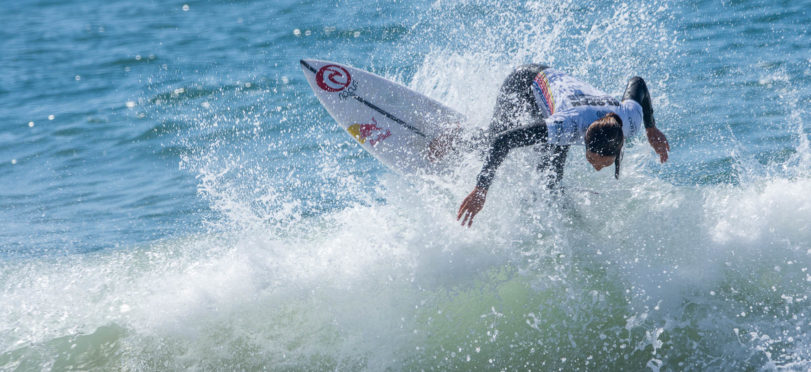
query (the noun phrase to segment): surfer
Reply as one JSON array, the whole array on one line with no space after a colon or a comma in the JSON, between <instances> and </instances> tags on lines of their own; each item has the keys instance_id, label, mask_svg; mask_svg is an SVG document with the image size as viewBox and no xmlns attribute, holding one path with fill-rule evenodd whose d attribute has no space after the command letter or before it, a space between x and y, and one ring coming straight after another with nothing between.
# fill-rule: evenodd
<instances>
[{"instance_id":1,"label":"surfer","mask_svg":"<svg viewBox=\"0 0 811 372\"><path fill-rule=\"evenodd\" d=\"M505 80L501 87L488 133L490 140L483 167L478 176L475 188L463 201L458 212L457 219L470 226L476 214L483 208L487 193L497 169L510 151L515 148L537 144L536 150L540 152L541 159L537 169L547 175L547 188L562 192L560 184L563 174L563 168L570 145L585 144L587 161L598 171L614 163L615 169L614 175L618 180L624 139L641 133L643 124L648 141L663 163L668 159L669 145L665 136L655 125L650 95L644 80L639 77L632 77L629 81L621 102L588 84L561 71L538 64L531 64L517 67Z\"/></svg>"}]
</instances>

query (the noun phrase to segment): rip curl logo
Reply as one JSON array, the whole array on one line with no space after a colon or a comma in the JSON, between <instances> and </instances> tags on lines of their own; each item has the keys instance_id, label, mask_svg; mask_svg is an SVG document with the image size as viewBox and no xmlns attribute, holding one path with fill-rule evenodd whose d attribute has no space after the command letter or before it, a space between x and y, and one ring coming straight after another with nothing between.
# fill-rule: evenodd
<instances>
[{"instance_id":1,"label":"rip curl logo","mask_svg":"<svg viewBox=\"0 0 811 372\"><path fill-rule=\"evenodd\" d=\"M325 65L318 70L315 77L317 85L323 90L329 92L340 92L350 85L352 81L351 76L347 70L339 65Z\"/></svg>"},{"instance_id":2,"label":"rip curl logo","mask_svg":"<svg viewBox=\"0 0 811 372\"><path fill-rule=\"evenodd\" d=\"M373 123L362 123L354 124L348 127L347 131L362 144L365 144L368 139L369 143L372 147L373 146L391 136L391 132L388 130L384 130L378 126L374 117L371 119Z\"/></svg>"}]
</instances>

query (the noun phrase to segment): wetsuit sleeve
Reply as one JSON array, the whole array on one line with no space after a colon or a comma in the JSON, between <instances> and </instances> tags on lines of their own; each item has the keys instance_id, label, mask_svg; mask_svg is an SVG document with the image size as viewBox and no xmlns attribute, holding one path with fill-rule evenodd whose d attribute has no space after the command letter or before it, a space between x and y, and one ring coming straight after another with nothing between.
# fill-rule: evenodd
<instances>
[{"instance_id":1,"label":"wetsuit sleeve","mask_svg":"<svg viewBox=\"0 0 811 372\"><path fill-rule=\"evenodd\" d=\"M531 126L509 130L496 135L491 142L487 156L483 167L477 178L477 187L481 189L488 189L494 177L496 171L506 157L510 150L514 148L532 145L546 141L547 137L547 127L545 122L542 121Z\"/></svg>"},{"instance_id":2,"label":"wetsuit sleeve","mask_svg":"<svg viewBox=\"0 0 811 372\"><path fill-rule=\"evenodd\" d=\"M640 104L643 110L644 126L646 129L655 127L655 120L653 114L652 104L649 92L645 82L642 78L637 76L630 79L623 96L623 100L633 100Z\"/></svg>"}]
</instances>

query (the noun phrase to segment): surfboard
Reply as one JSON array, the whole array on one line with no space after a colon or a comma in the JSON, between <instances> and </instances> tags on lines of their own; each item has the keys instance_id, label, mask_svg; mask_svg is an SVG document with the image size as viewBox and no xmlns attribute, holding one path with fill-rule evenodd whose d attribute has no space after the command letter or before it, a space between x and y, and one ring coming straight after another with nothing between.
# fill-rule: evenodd
<instances>
[{"instance_id":1,"label":"surfboard","mask_svg":"<svg viewBox=\"0 0 811 372\"><path fill-rule=\"evenodd\" d=\"M464 115L438 102L403 85L366 71L335 62L308 59L304 59L299 62L304 74L316 97L336 122L364 149L392 170L402 174L432 174L440 172L448 166L436 148L448 145L444 139L457 130L465 119Z\"/></svg>"}]
</instances>

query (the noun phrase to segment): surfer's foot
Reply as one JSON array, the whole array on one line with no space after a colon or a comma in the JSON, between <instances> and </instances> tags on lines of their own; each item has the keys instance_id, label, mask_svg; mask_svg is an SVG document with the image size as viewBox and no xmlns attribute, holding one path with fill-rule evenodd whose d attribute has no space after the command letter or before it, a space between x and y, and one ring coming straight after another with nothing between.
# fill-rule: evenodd
<instances>
[{"instance_id":1,"label":"surfer's foot","mask_svg":"<svg viewBox=\"0 0 811 372\"><path fill-rule=\"evenodd\" d=\"M441 160L450 152L455 151L455 146L459 139L461 132L461 128L456 128L450 129L443 132L431 140L428 145L426 153L426 156L429 161L433 163Z\"/></svg>"}]
</instances>

